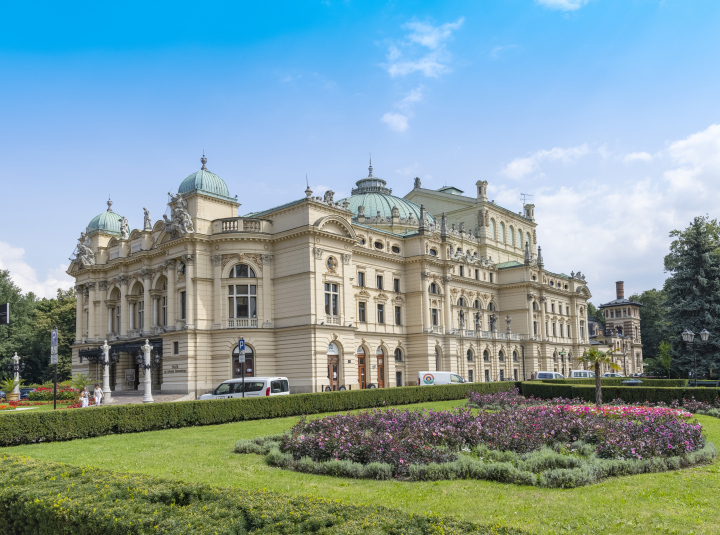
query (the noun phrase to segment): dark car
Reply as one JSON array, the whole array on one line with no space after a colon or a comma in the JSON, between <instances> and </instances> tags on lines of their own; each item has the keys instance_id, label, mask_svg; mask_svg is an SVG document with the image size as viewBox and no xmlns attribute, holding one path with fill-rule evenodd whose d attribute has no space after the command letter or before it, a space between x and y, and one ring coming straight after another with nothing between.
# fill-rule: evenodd
<instances>
[{"instance_id":1,"label":"dark car","mask_svg":"<svg viewBox=\"0 0 720 535\"><path fill-rule=\"evenodd\" d=\"M0 391L0 399L6 399L6 395L4 391Z\"/></svg>"},{"instance_id":2,"label":"dark car","mask_svg":"<svg viewBox=\"0 0 720 535\"><path fill-rule=\"evenodd\" d=\"M20 400L27 400L28 398L28 394L35 391L35 388L27 387L22 387L24 388L20 388Z\"/></svg>"}]
</instances>

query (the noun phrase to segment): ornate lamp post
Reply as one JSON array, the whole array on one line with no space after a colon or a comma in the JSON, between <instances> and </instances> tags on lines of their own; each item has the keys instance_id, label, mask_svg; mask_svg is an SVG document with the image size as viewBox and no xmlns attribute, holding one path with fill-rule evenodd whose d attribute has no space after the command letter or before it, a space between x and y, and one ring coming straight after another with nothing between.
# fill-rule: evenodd
<instances>
[{"instance_id":1,"label":"ornate lamp post","mask_svg":"<svg viewBox=\"0 0 720 535\"><path fill-rule=\"evenodd\" d=\"M112 400L112 393L109 384L109 376L110 366L117 363L119 356L117 353L110 355L110 347L105 339L102 349L103 351L103 359L99 362L103 367L103 395L105 403L110 403Z\"/></svg>"},{"instance_id":2,"label":"ornate lamp post","mask_svg":"<svg viewBox=\"0 0 720 535\"><path fill-rule=\"evenodd\" d=\"M693 351L694 362L693 373L694 385L697 386L697 380L696 357L696 353L693 348L695 333L687 329L681 334L683 339ZM705 328L699 333L702 342L706 342L708 339L710 334Z\"/></svg>"},{"instance_id":3,"label":"ornate lamp post","mask_svg":"<svg viewBox=\"0 0 720 535\"><path fill-rule=\"evenodd\" d=\"M161 358L159 351L156 351L152 358L151 357L152 346L149 344L149 340L146 339L145 343L142 347L143 353L136 356L136 361L140 369L143 369L144 377L144 386L143 403L153 403L154 401L151 392L151 375L150 370L153 368L158 368L160 364Z\"/></svg>"},{"instance_id":4,"label":"ornate lamp post","mask_svg":"<svg viewBox=\"0 0 720 535\"><path fill-rule=\"evenodd\" d=\"M7 370L14 375L15 386L14 387L13 392L8 394L8 399L15 400L19 400L20 394L19 386L20 380L20 374L24 372L26 366L26 362L20 362L20 358L17 354L16 352L7 366Z\"/></svg>"}]
</instances>

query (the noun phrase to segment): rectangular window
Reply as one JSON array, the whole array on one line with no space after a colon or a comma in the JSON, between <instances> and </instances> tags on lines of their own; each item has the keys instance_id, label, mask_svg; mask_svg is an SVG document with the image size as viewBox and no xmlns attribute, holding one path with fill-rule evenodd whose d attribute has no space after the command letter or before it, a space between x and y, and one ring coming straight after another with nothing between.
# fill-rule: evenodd
<instances>
[{"instance_id":1,"label":"rectangular window","mask_svg":"<svg viewBox=\"0 0 720 535\"><path fill-rule=\"evenodd\" d=\"M326 315L333 316L337 316L339 307L338 304L339 297L337 284L325 283L324 287L325 289L325 309Z\"/></svg>"},{"instance_id":2,"label":"rectangular window","mask_svg":"<svg viewBox=\"0 0 720 535\"><path fill-rule=\"evenodd\" d=\"M545 336L548 336L549 328L549 324L550 323L546 322L545 329Z\"/></svg>"},{"instance_id":3,"label":"rectangular window","mask_svg":"<svg viewBox=\"0 0 720 535\"><path fill-rule=\"evenodd\" d=\"M494 281L494 274L492 273L490 273L490 280L489 282L493 283Z\"/></svg>"},{"instance_id":4,"label":"rectangular window","mask_svg":"<svg viewBox=\"0 0 720 535\"><path fill-rule=\"evenodd\" d=\"M570 338L571 338L571 327L569 324L567 327L567 337Z\"/></svg>"},{"instance_id":5,"label":"rectangular window","mask_svg":"<svg viewBox=\"0 0 720 535\"><path fill-rule=\"evenodd\" d=\"M570 315L570 310L569 306L566 306L566 315Z\"/></svg>"},{"instance_id":6,"label":"rectangular window","mask_svg":"<svg viewBox=\"0 0 720 535\"><path fill-rule=\"evenodd\" d=\"M557 336L556 335L556 323L553 323L552 325L552 329L553 337Z\"/></svg>"},{"instance_id":7,"label":"rectangular window","mask_svg":"<svg viewBox=\"0 0 720 535\"><path fill-rule=\"evenodd\" d=\"M403 386L402 377L402 372L398 371L396 371L396 386Z\"/></svg>"},{"instance_id":8,"label":"rectangular window","mask_svg":"<svg viewBox=\"0 0 720 535\"><path fill-rule=\"evenodd\" d=\"M381 275L377 275L376 279L377 283L377 289L383 290L383 276Z\"/></svg>"},{"instance_id":9,"label":"rectangular window","mask_svg":"<svg viewBox=\"0 0 720 535\"><path fill-rule=\"evenodd\" d=\"M470 382L474 382L473 377L473 370L468 370L468 381Z\"/></svg>"},{"instance_id":10,"label":"rectangular window","mask_svg":"<svg viewBox=\"0 0 720 535\"><path fill-rule=\"evenodd\" d=\"M539 335L538 334L538 330L537 321L534 321L533 324L533 331L535 336Z\"/></svg>"},{"instance_id":11,"label":"rectangular window","mask_svg":"<svg viewBox=\"0 0 720 535\"><path fill-rule=\"evenodd\" d=\"M459 266L459 275L462 277L464 277L464 266Z\"/></svg>"},{"instance_id":12,"label":"rectangular window","mask_svg":"<svg viewBox=\"0 0 720 535\"><path fill-rule=\"evenodd\" d=\"M396 278L395 278L393 282L394 290L395 292L399 293L400 291L400 279Z\"/></svg>"},{"instance_id":13,"label":"rectangular window","mask_svg":"<svg viewBox=\"0 0 720 535\"><path fill-rule=\"evenodd\" d=\"M360 302L358 306L359 306L358 311L358 321L361 322L366 322L366 303L364 302Z\"/></svg>"},{"instance_id":14,"label":"rectangular window","mask_svg":"<svg viewBox=\"0 0 720 535\"><path fill-rule=\"evenodd\" d=\"M432 310L431 308L432 325L434 326L438 326L438 309L434 308Z\"/></svg>"},{"instance_id":15,"label":"rectangular window","mask_svg":"<svg viewBox=\"0 0 720 535\"><path fill-rule=\"evenodd\" d=\"M584 339L584 325L581 325L580 327L581 339L585 340Z\"/></svg>"},{"instance_id":16,"label":"rectangular window","mask_svg":"<svg viewBox=\"0 0 720 535\"><path fill-rule=\"evenodd\" d=\"M181 319L184 320L186 319L186 291L180 292L181 315Z\"/></svg>"},{"instance_id":17,"label":"rectangular window","mask_svg":"<svg viewBox=\"0 0 720 535\"><path fill-rule=\"evenodd\" d=\"M358 286L361 287L365 287L365 273L363 272L358 272Z\"/></svg>"},{"instance_id":18,"label":"rectangular window","mask_svg":"<svg viewBox=\"0 0 720 535\"><path fill-rule=\"evenodd\" d=\"M167 296L163 296L162 299L162 317L161 322L162 320L162 326L166 326L167 322Z\"/></svg>"},{"instance_id":19,"label":"rectangular window","mask_svg":"<svg viewBox=\"0 0 720 535\"><path fill-rule=\"evenodd\" d=\"M490 379L489 370L486 369L485 372L485 382L490 382Z\"/></svg>"},{"instance_id":20,"label":"rectangular window","mask_svg":"<svg viewBox=\"0 0 720 535\"><path fill-rule=\"evenodd\" d=\"M478 280L479 280L479 270L477 269L475 269L475 279Z\"/></svg>"},{"instance_id":21,"label":"rectangular window","mask_svg":"<svg viewBox=\"0 0 720 535\"><path fill-rule=\"evenodd\" d=\"M173 354L177 355L178 353L179 355L179 342L175 341L174 343L173 341Z\"/></svg>"},{"instance_id":22,"label":"rectangular window","mask_svg":"<svg viewBox=\"0 0 720 535\"><path fill-rule=\"evenodd\" d=\"M401 316L401 307L397 306L395 308L395 325L402 325Z\"/></svg>"},{"instance_id":23,"label":"rectangular window","mask_svg":"<svg viewBox=\"0 0 720 535\"><path fill-rule=\"evenodd\" d=\"M257 318L257 285L229 285L229 318Z\"/></svg>"},{"instance_id":24,"label":"rectangular window","mask_svg":"<svg viewBox=\"0 0 720 535\"><path fill-rule=\"evenodd\" d=\"M563 324L560 324L560 337L564 337L564 328Z\"/></svg>"},{"instance_id":25,"label":"rectangular window","mask_svg":"<svg viewBox=\"0 0 720 535\"><path fill-rule=\"evenodd\" d=\"M551 305L551 312L554 313L555 311L555 305L553 302Z\"/></svg>"},{"instance_id":26,"label":"rectangular window","mask_svg":"<svg viewBox=\"0 0 720 535\"><path fill-rule=\"evenodd\" d=\"M377 323L380 324L384 324L384 305L382 304L378 304L377 307Z\"/></svg>"}]
</instances>

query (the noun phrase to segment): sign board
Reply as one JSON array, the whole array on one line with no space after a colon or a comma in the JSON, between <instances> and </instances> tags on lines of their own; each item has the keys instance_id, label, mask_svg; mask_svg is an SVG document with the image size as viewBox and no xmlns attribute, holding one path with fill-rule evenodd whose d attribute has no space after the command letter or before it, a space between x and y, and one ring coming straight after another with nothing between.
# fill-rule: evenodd
<instances>
[{"instance_id":1,"label":"sign board","mask_svg":"<svg viewBox=\"0 0 720 535\"><path fill-rule=\"evenodd\" d=\"M5 324L9 324L10 318L10 307L9 303L5 303L7 304L0 304L0 325Z\"/></svg>"},{"instance_id":2,"label":"sign board","mask_svg":"<svg viewBox=\"0 0 720 535\"><path fill-rule=\"evenodd\" d=\"M51 331L51 360L50 362L52 366L58 363L58 332L56 328Z\"/></svg>"},{"instance_id":3,"label":"sign board","mask_svg":"<svg viewBox=\"0 0 720 535\"><path fill-rule=\"evenodd\" d=\"M126 383L134 383L135 381L135 369L126 369L125 372L125 379Z\"/></svg>"},{"instance_id":4,"label":"sign board","mask_svg":"<svg viewBox=\"0 0 720 535\"><path fill-rule=\"evenodd\" d=\"M51 365L55 365L58 364L58 355L56 351L55 353L51 353L51 358L50 363Z\"/></svg>"},{"instance_id":5,"label":"sign board","mask_svg":"<svg viewBox=\"0 0 720 535\"><path fill-rule=\"evenodd\" d=\"M242 362L246 361L245 360L245 343L243 338L241 338L240 337L238 346L239 354L239 360Z\"/></svg>"}]
</instances>

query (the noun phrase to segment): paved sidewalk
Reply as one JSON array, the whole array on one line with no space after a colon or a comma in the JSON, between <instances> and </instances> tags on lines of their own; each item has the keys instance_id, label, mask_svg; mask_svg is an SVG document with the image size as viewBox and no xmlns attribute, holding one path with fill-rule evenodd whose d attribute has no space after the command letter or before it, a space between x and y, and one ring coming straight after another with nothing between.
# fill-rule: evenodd
<instances>
[{"instance_id":1,"label":"paved sidewalk","mask_svg":"<svg viewBox=\"0 0 720 535\"><path fill-rule=\"evenodd\" d=\"M141 391L126 391L122 392L112 392L112 402L107 404L115 406L117 405L132 404L142 404L143 392ZM182 394L153 394L154 403L178 401L188 399L195 399Z\"/></svg>"}]
</instances>

